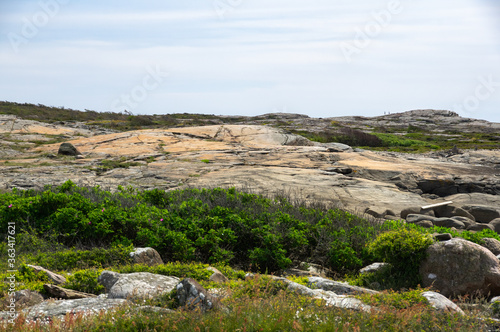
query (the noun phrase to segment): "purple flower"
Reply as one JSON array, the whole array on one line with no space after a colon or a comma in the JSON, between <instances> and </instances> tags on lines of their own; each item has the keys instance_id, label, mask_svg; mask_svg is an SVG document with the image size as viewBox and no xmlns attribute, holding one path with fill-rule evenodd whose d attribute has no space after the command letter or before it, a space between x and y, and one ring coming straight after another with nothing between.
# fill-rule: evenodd
<instances>
[{"instance_id":1,"label":"purple flower","mask_svg":"<svg viewBox=\"0 0 500 332\"><path fill-rule=\"evenodd\" d=\"M89 220L88 224L91 225L92 224Z\"/></svg>"},{"instance_id":2,"label":"purple flower","mask_svg":"<svg viewBox=\"0 0 500 332\"><path fill-rule=\"evenodd\" d=\"M13 205L11 203L8 207L8 208L12 208Z\"/></svg>"},{"instance_id":3,"label":"purple flower","mask_svg":"<svg viewBox=\"0 0 500 332\"><path fill-rule=\"evenodd\" d=\"M160 219L161 223L164 219L162 219L164 218Z\"/></svg>"},{"instance_id":4,"label":"purple flower","mask_svg":"<svg viewBox=\"0 0 500 332\"><path fill-rule=\"evenodd\" d=\"M103 212L105 211L105 208L104 208L100 211Z\"/></svg>"}]
</instances>

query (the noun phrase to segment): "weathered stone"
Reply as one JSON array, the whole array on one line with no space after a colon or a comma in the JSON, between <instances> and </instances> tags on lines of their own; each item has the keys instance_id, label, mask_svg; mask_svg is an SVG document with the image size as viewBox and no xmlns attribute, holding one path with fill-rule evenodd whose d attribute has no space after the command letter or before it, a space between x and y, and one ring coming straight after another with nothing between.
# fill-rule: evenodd
<instances>
[{"instance_id":1,"label":"weathered stone","mask_svg":"<svg viewBox=\"0 0 500 332\"><path fill-rule=\"evenodd\" d=\"M412 214L421 215L425 215L433 217L436 215L432 209L423 209L420 207L410 207L402 210L400 214L401 216L401 218L406 219L408 215Z\"/></svg>"},{"instance_id":2,"label":"weathered stone","mask_svg":"<svg viewBox=\"0 0 500 332\"><path fill-rule=\"evenodd\" d=\"M224 283L229 281L229 279L217 269L213 267L207 267L206 269L213 272L213 273L209 278L210 281L221 283Z\"/></svg>"},{"instance_id":3,"label":"weathered stone","mask_svg":"<svg viewBox=\"0 0 500 332\"><path fill-rule=\"evenodd\" d=\"M455 313L459 314L464 315L464 312L457 305L441 294L432 291L428 291L421 294L421 295L426 298L431 306L435 309L442 312Z\"/></svg>"},{"instance_id":4,"label":"weathered stone","mask_svg":"<svg viewBox=\"0 0 500 332\"><path fill-rule=\"evenodd\" d=\"M133 252L130 253L131 258L133 259L133 263L136 264L144 264L150 266L159 265L163 264L161 257L158 252L154 249L149 247L145 248L135 248Z\"/></svg>"},{"instance_id":5,"label":"weathered stone","mask_svg":"<svg viewBox=\"0 0 500 332\"><path fill-rule=\"evenodd\" d=\"M320 289L327 291L331 291L339 295L343 295L366 294L364 293L370 294L374 294L379 292L373 290L361 287L349 285L348 283L334 281L332 280L319 277L308 277L308 285L313 288Z\"/></svg>"},{"instance_id":6,"label":"weathered stone","mask_svg":"<svg viewBox=\"0 0 500 332\"><path fill-rule=\"evenodd\" d=\"M388 263L383 263L377 262L360 269L359 273L362 274L374 273L379 271L391 265Z\"/></svg>"},{"instance_id":7,"label":"weathered stone","mask_svg":"<svg viewBox=\"0 0 500 332\"><path fill-rule=\"evenodd\" d=\"M191 278L187 278L178 283L176 287L177 291L177 297L181 306L191 309L199 309L204 312L220 306L219 300L211 295L197 282Z\"/></svg>"},{"instance_id":8,"label":"weathered stone","mask_svg":"<svg viewBox=\"0 0 500 332\"><path fill-rule=\"evenodd\" d=\"M434 226L433 222L429 220L424 220L422 221L416 222L415 224L422 227L426 228L430 228Z\"/></svg>"},{"instance_id":9,"label":"weathered stone","mask_svg":"<svg viewBox=\"0 0 500 332\"><path fill-rule=\"evenodd\" d=\"M473 225L472 225L467 228L468 231L474 231L479 232L483 230L488 229L494 230L494 229L493 225L481 223L477 223Z\"/></svg>"},{"instance_id":10,"label":"weathered stone","mask_svg":"<svg viewBox=\"0 0 500 332\"><path fill-rule=\"evenodd\" d=\"M447 241L452 239L453 238L451 234L449 233L441 233L443 234L435 233L437 234L433 234L433 236L436 240L441 241Z\"/></svg>"},{"instance_id":11,"label":"weathered stone","mask_svg":"<svg viewBox=\"0 0 500 332\"><path fill-rule=\"evenodd\" d=\"M44 268L40 266L32 265L26 265L34 269L36 273L42 272L46 273L47 277L53 282L56 284L62 284L66 282L66 278L63 276L55 273Z\"/></svg>"},{"instance_id":12,"label":"weathered stone","mask_svg":"<svg viewBox=\"0 0 500 332\"><path fill-rule=\"evenodd\" d=\"M454 216L450 218L461 222L465 225L465 228L469 228L468 227L473 225L477 223L473 220L469 218L461 216Z\"/></svg>"},{"instance_id":13,"label":"weathered stone","mask_svg":"<svg viewBox=\"0 0 500 332\"><path fill-rule=\"evenodd\" d=\"M43 297L40 293L25 289L18 291L14 292L13 297L15 301L16 305L16 307L27 306L32 306L37 304L43 302L44 298Z\"/></svg>"},{"instance_id":14,"label":"weathered stone","mask_svg":"<svg viewBox=\"0 0 500 332\"><path fill-rule=\"evenodd\" d=\"M497 218L500 218L500 213L499 209L493 207L482 205L465 205L464 204L463 209L467 210L470 214L474 216L476 221L482 223L488 223L493 220Z\"/></svg>"},{"instance_id":15,"label":"weathered stone","mask_svg":"<svg viewBox=\"0 0 500 332\"><path fill-rule=\"evenodd\" d=\"M493 227L494 231L500 234L500 218L496 218L489 222L489 224Z\"/></svg>"},{"instance_id":16,"label":"weathered stone","mask_svg":"<svg viewBox=\"0 0 500 332\"><path fill-rule=\"evenodd\" d=\"M484 238L482 239L483 241L482 246L486 248L492 252L495 256L500 255L500 241L496 240L498 239L490 238Z\"/></svg>"},{"instance_id":17,"label":"weathered stone","mask_svg":"<svg viewBox=\"0 0 500 332\"><path fill-rule=\"evenodd\" d=\"M327 147L329 153L330 152L352 152L352 148L348 145L340 143L324 143L323 146Z\"/></svg>"},{"instance_id":18,"label":"weathered stone","mask_svg":"<svg viewBox=\"0 0 500 332\"><path fill-rule=\"evenodd\" d=\"M372 216L376 218L383 218L386 216L395 216L395 214L392 210L385 208L374 206L370 207L365 210L365 213Z\"/></svg>"},{"instance_id":19,"label":"weathered stone","mask_svg":"<svg viewBox=\"0 0 500 332\"><path fill-rule=\"evenodd\" d=\"M105 297L99 297L95 298L90 298L69 300L47 301L41 303L29 308L23 310L26 314L26 320L48 319L56 317L58 318L62 318L69 313L77 314L92 315L118 307L127 303L127 301L123 299L109 299Z\"/></svg>"},{"instance_id":20,"label":"weathered stone","mask_svg":"<svg viewBox=\"0 0 500 332\"><path fill-rule=\"evenodd\" d=\"M441 206L433 208L434 211L436 216L442 218L444 217L449 218L459 216L468 218L472 220L475 220L473 215L472 215L467 211L455 205L444 205L446 206Z\"/></svg>"},{"instance_id":21,"label":"weathered stone","mask_svg":"<svg viewBox=\"0 0 500 332\"><path fill-rule=\"evenodd\" d=\"M437 218L433 220L433 223L435 226L442 227L450 228L454 227L457 229L464 229L466 228L465 224L460 221L450 218Z\"/></svg>"},{"instance_id":22,"label":"weathered stone","mask_svg":"<svg viewBox=\"0 0 500 332\"><path fill-rule=\"evenodd\" d=\"M60 145L58 152L58 154L63 155L74 156L81 155L81 154L78 150L73 144L66 142Z\"/></svg>"},{"instance_id":23,"label":"weathered stone","mask_svg":"<svg viewBox=\"0 0 500 332\"><path fill-rule=\"evenodd\" d=\"M500 294L500 262L489 250L469 241L459 238L455 238L448 241L434 243L427 250L427 257L422 263L420 267L420 274L422 279L423 287L428 287L432 286L445 296L454 296L481 293L485 295L491 295L495 296Z\"/></svg>"},{"instance_id":24,"label":"weathered stone","mask_svg":"<svg viewBox=\"0 0 500 332\"><path fill-rule=\"evenodd\" d=\"M64 288L54 285L48 284L44 284L43 286L46 292L52 296L53 297L61 299L77 299L86 298L97 297L96 295L92 294L85 293L69 289Z\"/></svg>"},{"instance_id":25,"label":"weathered stone","mask_svg":"<svg viewBox=\"0 0 500 332\"><path fill-rule=\"evenodd\" d=\"M413 214L409 214L408 216L407 214L406 221L409 223L414 223L422 221L427 221L427 220L432 222L437 218L427 215Z\"/></svg>"},{"instance_id":26,"label":"weathered stone","mask_svg":"<svg viewBox=\"0 0 500 332\"><path fill-rule=\"evenodd\" d=\"M179 278L175 277L171 277L144 272L125 274L121 274L108 271L103 271L98 278L98 282L105 286L108 292L108 297L112 299L117 298L125 299L130 298L150 298L167 293L173 290L179 281Z\"/></svg>"}]
</instances>

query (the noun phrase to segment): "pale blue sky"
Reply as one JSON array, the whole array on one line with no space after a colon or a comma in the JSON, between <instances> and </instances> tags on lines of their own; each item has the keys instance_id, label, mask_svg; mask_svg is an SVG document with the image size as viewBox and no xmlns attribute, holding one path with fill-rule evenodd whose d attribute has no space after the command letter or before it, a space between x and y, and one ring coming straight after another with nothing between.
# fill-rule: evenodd
<instances>
[{"instance_id":1,"label":"pale blue sky","mask_svg":"<svg viewBox=\"0 0 500 332\"><path fill-rule=\"evenodd\" d=\"M239 115L255 115L273 112L301 113L316 117L351 115L371 116L424 108L455 110L464 116L500 122L500 6L497 0L388 0L194 0L183 2L133 1L18 0L0 3L0 100L34 103L100 111L130 111L135 114L192 113Z\"/></svg>"}]
</instances>

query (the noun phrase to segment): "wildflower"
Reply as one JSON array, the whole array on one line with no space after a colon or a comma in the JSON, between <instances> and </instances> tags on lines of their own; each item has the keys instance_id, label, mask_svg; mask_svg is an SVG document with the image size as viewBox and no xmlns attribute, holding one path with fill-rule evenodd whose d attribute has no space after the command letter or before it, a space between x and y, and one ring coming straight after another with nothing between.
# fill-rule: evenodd
<instances>
[{"instance_id":1,"label":"wildflower","mask_svg":"<svg viewBox=\"0 0 500 332\"><path fill-rule=\"evenodd\" d=\"M102 208L101 212L104 212L105 210L105 208Z\"/></svg>"},{"instance_id":2,"label":"wildflower","mask_svg":"<svg viewBox=\"0 0 500 332\"><path fill-rule=\"evenodd\" d=\"M91 225L92 224L89 220L88 224Z\"/></svg>"},{"instance_id":3,"label":"wildflower","mask_svg":"<svg viewBox=\"0 0 500 332\"><path fill-rule=\"evenodd\" d=\"M11 203L8 207L8 208L12 208L13 205Z\"/></svg>"},{"instance_id":4,"label":"wildflower","mask_svg":"<svg viewBox=\"0 0 500 332\"><path fill-rule=\"evenodd\" d=\"M164 219L163 218L159 220L161 221L162 223Z\"/></svg>"}]
</instances>

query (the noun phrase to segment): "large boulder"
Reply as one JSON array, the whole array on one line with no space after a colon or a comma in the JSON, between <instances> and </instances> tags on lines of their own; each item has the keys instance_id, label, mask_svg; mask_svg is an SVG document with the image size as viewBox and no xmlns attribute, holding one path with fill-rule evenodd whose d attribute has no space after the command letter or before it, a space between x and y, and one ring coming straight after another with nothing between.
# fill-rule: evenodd
<instances>
[{"instance_id":1,"label":"large boulder","mask_svg":"<svg viewBox=\"0 0 500 332\"><path fill-rule=\"evenodd\" d=\"M427 257L422 263L420 267L420 274L422 279L423 287L433 287L446 297L470 294L500 295L500 262L491 251L479 245L460 238L455 238L448 241L435 243L427 249Z\"/></svg>"},{"instance_id":2,"label":"large boulder","mask_svg":"<svg viewBox=\"0 0 500 332\"><path fill-rule=\"evenodd\" d=\"M132 259L134 264L144 264L150 266L159 265L163 264L162 258L161 257L158 252L154 249L149 247L145 248L135 248L133 252L129 253Z\"/></svg>"},{"instance_id":3,"label":"large boulder","mask_svg":"<svg viewBox=\"0 0 500 332\"><path fill-rule=\"evenodd\" d=\"M446 205L442 206L434 207L433 209L437 217L445 217L449 218L457 216L464 217L466 217L472 220L475 220L473 215L472 215L467 211L457 206L453 205Z\"/></svg>"},{"instance_id":4,"label":"large boulder","mask_svg":"<svg viewBox=\"0 0 500 332\"><path fill-rule=\"evenodd\" d=\"M467 210L470 214L474 216L476 221L479 222L484 223L488 223L497 218L500 218L500 211L496 208L489 206L474 204L472 205L465 205L464 204L463 209Z\"/></svg>"},{"instance_id":5,"label":"large boulder","mask_svg":"<svg viewBox=\"0 0 500 332\"><path fill-rule=\"evenodd\" d=\"M98 282L102 284L106 289L108 293L108 298L113 299L142 298L151 298L163 294L168 293L174 289L179 282L180 278L166 276L144 272L124 274L108 271L103 271L98 278Z\"/></svg>"},{"instance_id":6,"label":"large boulder","mask_svg":"<svg viewBox=\"0 0 500 332\"><path fill-rule=\"evenodd\" d=\"M441 218L437 218L433 220L433 224L436 226L441 227L451 228L453 227L457 229L465 229L466 225L462 222L452 218L448 218L445 217Z\"/></svg>"},{"instance_id":7,"label":"large boulder","mask_svg":"<svg viewBox=\"0 0 500 332\"><path fill-rule=\"evenodd\" d=\"M69 143L66 142L61 144L58 150L58 154L63 155L74 156L81 155L81 154L75 146L70 143Z\"/></svg>"},{"instance_id":8,"label":"large boulder","mask_svg":"<svg viewBox=\"0 0 500 332\"><path fill-rule=\"evenodd\" d=\"M483 242L482 246L488 249L489 250L496 256L500 255L500 241L496 240L498 239L490 238L482 238Z\"/></svg>"},{"instance_id":9,"label":"large boulder","mask_svg":"<svg viewBox=\"0 0 500 332\"><path fill-rule=\"evenodd\" d=\"M493 220L488 223L493 227L494 231L500 234L500 218L497 218Z\"/></svg>"}]
</instances>

